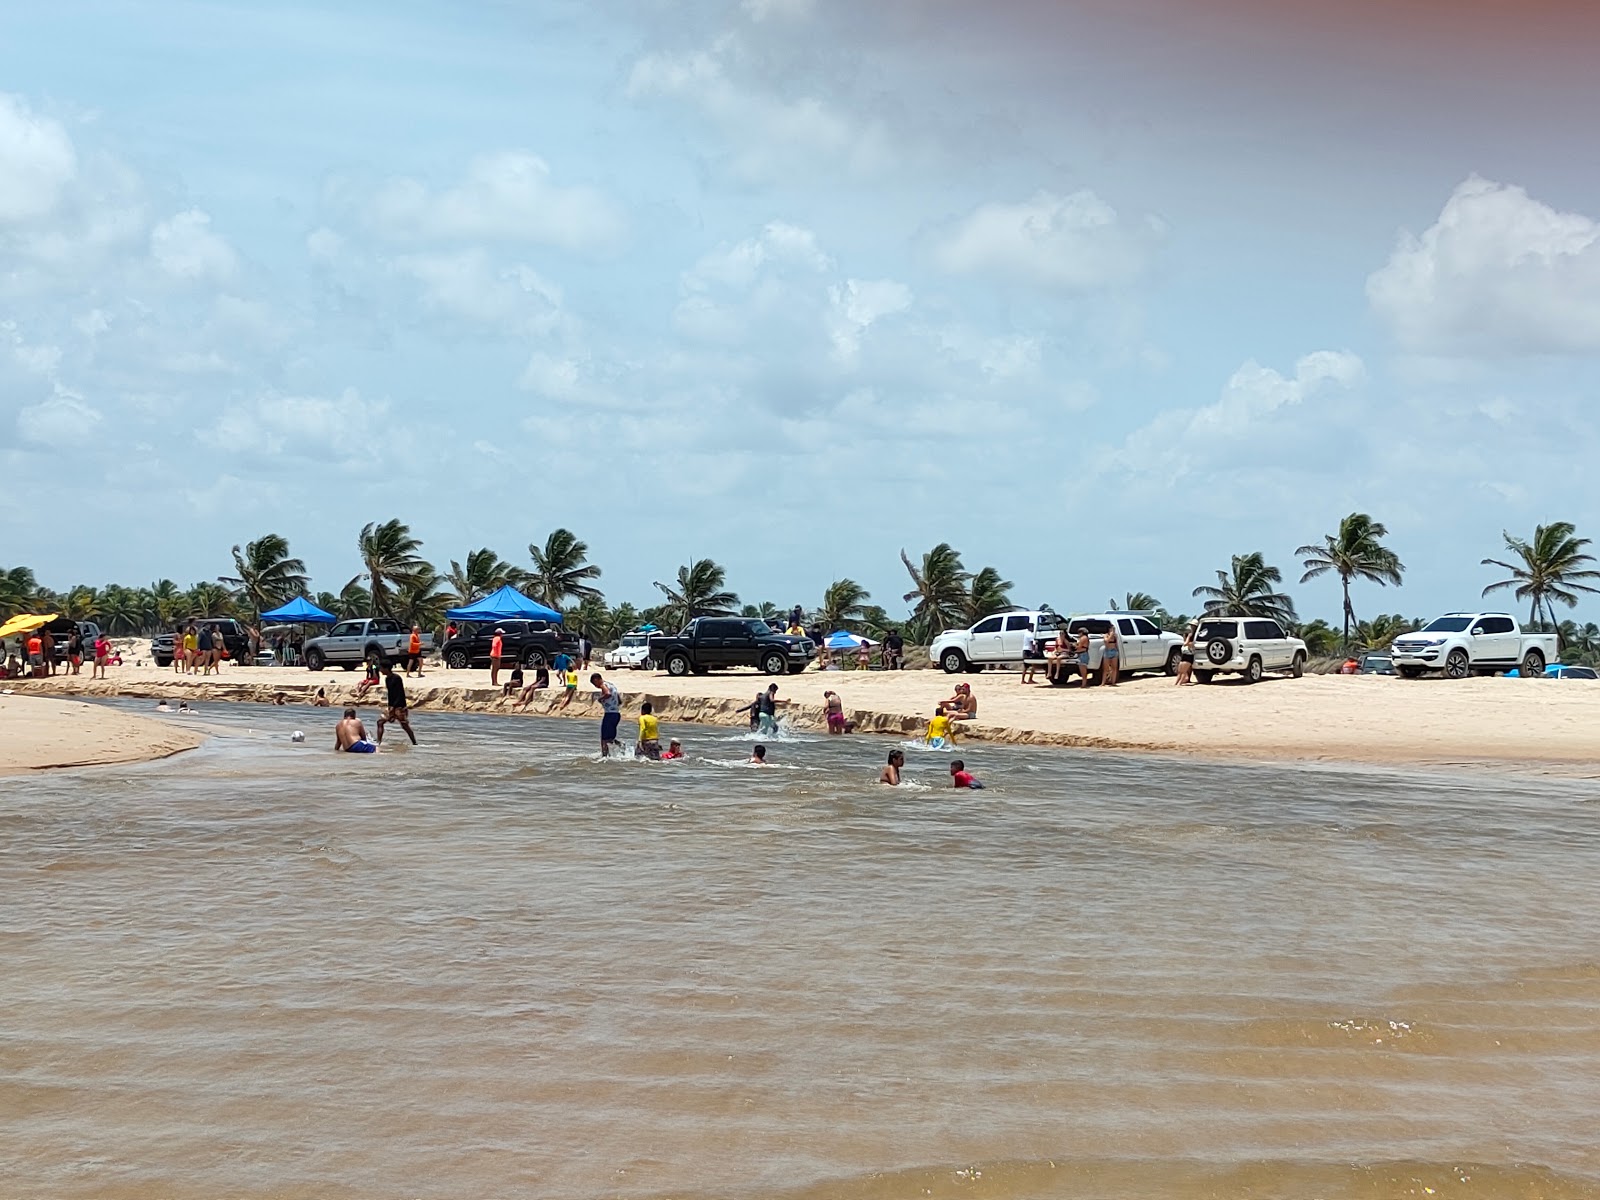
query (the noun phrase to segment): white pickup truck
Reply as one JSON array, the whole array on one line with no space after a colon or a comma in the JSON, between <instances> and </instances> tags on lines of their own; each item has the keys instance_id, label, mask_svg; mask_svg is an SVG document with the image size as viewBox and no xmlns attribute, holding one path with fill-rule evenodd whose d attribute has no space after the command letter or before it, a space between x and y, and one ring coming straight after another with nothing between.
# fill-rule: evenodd
<instances>
[{"instance_id":1,"label":"white pickup truck","mask_svg":"<svg viewBox=\"0 0 1600 1200\"><path fill-rule=\"evenodd\" d=\"M1022 663L1027 633L1031 630L1040 645L1054 637L1061 619L1055 612L1015 610L986 617L968 630L948 630L938 635L929 646L929 657L949 674L980 670L988 664Z\"/></svg>"},{"instance_id":2,"label":"white pickup truck","mask_svg":"<svg viewBox=\"0 0 1600 1200\"><path fill-rule=\"evenodd\" d=\"M1513 616L1503 613L1458 612L1445 614L1415 632L1402 635L1392 643L1391 651L1394 667L1403 678L1416 679L1427 671L1439 670L1448 678L1461 679L1473 674L1495 674L1517 669L1523 677L1539 677L1548 663L1559 659L1555 633L1524 634Z\"/></svg>"}]
</instances>

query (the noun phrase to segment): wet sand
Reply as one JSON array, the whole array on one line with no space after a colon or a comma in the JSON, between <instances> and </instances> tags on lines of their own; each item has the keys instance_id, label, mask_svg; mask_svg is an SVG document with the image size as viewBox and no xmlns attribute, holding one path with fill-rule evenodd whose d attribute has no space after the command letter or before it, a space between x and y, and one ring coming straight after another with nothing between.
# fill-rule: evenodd
<instances>
[{"instance_id":1,"label":"wet sand","mask_svg":"<svg viewBox=\"0 0 1600 1200\"><path fill-rule=\"evenodd\" d=\"M42 769L140 762L164 758L199 746L204 736L196 731L94 705L54 697L13 695L0 696L0 727L5 730L0 742L0 776Z\"/></svg>"},{"instance_id":2,"label":"wet sand","mask_svg":"<svg viewBox=\"0 0 1600 1200\"><path fill-rule=\"evenodd\" d=\"M1112 689L1022 685L1015 671L956 676L925 670L902 672L807 672L798 676L768 677L749 670L678 679L662 674L624 671L612 676L627 696L630 718L647 697L663 720L737 726L746 719L737 711L776 678L789 723L804 729L823 728L823 689L835 689L862 732L902 735L918 732L959 681L971 682L979 701L979 720L963 731L973 741L1108 749L1264 761L1343 762L1396 765L1490 765L1559 775L1600 776L1600 684L1491 678L1457 681L1335 676L1270 678L1252 687L1235 678L1179 689L1165 676L1140 676ZM15 682L18 689L86 696L186 697L192 702L217 700L268 701L281 689L291 704L304 705L320 686L335 706L356 702L370 712L381 702L381 687L359 702L353 696L361 675L338 670L313 673L301 668L226 668L223 675L204 678L177 674L146 664L112 668L107 682L80 677ZM464 712L510 712L511 702L489 687L488 671L435 669L406 683L414 708ZM559 709L559 696L539 695L527 713L596 719L587 681L571 707Z\"/></svg>"}]
</instances>

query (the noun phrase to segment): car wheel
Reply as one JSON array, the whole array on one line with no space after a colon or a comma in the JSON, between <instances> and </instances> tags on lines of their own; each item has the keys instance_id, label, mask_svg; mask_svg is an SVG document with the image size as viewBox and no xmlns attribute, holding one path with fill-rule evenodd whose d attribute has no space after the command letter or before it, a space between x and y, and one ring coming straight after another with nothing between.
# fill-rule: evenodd
<instances>
[{"instance_id":1,"label":"car wheel","mask_svg":"<svg viewBox=\"0 0 1600 1200\"><path fill-rule=\"evenodd\" d=\"M1176 676L1178 669L1180 658L1180 647L1173 647L1170 652L1165 662L1164 671L1167 676Z\"/></svg>"},{"instance_id":2,"label":"car wheel","mask_svg":"<svg viewBox=\"0 0 1600 1200\"><path fill-rule=\"evenodd\" d=\"M311 671L316 672L322 671L327 663L322 650L312 649L306 653L305 660L307 668Z\"/></svg>"},{"instance_id":3,"label":"car wheel","mask_svg":"<svg viewBox=\"0 0 1600 1200\"><path fill-rule=\"evenodd\" d=\"M165 668L170 666L172 662L172 658L161 659L163 658L155 658L154 661L155 665L159 668Z\"/></svg>"},{"instance_id":4,"label":"car wheel","mask_svg":"<svg viewBox=\"0 0 1600 1200\"><path fill-rule=\"evenodd\" d=\"M1522 661L1520 672L1523 678L1537 678L1543 675L1546 664L1543 654L1537 650L1530 650Z\"/></svg>"},{"instance_id":5,"label":"car wheel","mask_svg":"<svg viewBox=\"0 0 1600 1200\"><path fill-rule=\"evenodd\" d=\"M786 674L788 669L787 656L780 652L770 652L761 657L761 668L767 675L779 675Z\"/></svg>"},{"instance_id":6,"label":"car wheel","mask_svg":"<svg viewBox=\"0 0 1600 1200\"><path fill-rule=\"evenodd\" d=\"M692 665L688 657L682 654L673 654L668 656L665 662L666 671L671 676L680 677L687 676L691 671Z\"/></svg>"},{"instance_id":7,"label":"car wheel","mask_svg":"<svg viewBox=\"0 0 1600 1200\"><path fill-rule=\"evenodd\" d=\"M1298 679L1303 677L1305 666L1305 655L1296 652L1293 659L1290 670L1291 677Z\"/></svg>"},{"instance_id":8,"label":"car wheel","mask_svg":"<svg viewBox=\"0 0 1600 1200\"><path fill-rule=\"evenodd\" d=\"M1249 660L1244 673L1245 681L1251 684L1259 682L1263 676L1263 665L1260 657L1253 657Z\"/></svg>"},{"instance_id":9,"label":"car wheel","mask_svg":"<svg viewBox=\"0 0 1600 1200\"><path fill-rule=\"evenodd\" d=\"M788 673L791 675L797 675L802 673L805 669L806 664L790 664L788 667Z\"/></svg>"},{"instance_id":10,"label":"car wheel","mask_svg":"<svg viewBox=\"0 0 1600 1200\"><path fill-rule=\"evenodd\" d=\"M968 665L966 657L959 649L951 648L942 653L940 661L941 668L948 674L960 673L966 670Z\"/></svg>"},{"instance_id":11,"label":"car wheel","mask_svg":"<svg viewBox=\"0 0 1600 1200\"><path fill-rule=\"evenodd\" d=\"M353 672L356 668L357 664L351 663L340 663L341 669L347 672Z\"/></svg>"},{"instance_id":12,"label":"car wheel","mask_svg":"<svg viewBox=\"0 0 1600 1200\"><path fill-rule=\"evenodd\" d=\"M383 652L379 646L369 646L363 660L370 666L380 668L383 666L384 658Z\"/></svg>"},{"instance_id":13,"label":"car wheel","mask_svg":"<svg viewBox=\"0 0 1600 1200\"><path fill-rule=\"evenodd\" d=\"M1214 638L1207 642L1205 653L1208 661L1219 666L1227 662L1232 656L1232 646L1226 638Z\"/></svg>"},{"instance_id":14,"label":"car wheel","mask_svg":"<svg viewBox=\"0 0 1600 1200\"><path fill-rule=\"evenodd\" d=\"M1405 679L1412 680L1421 678L1424 669L1413 666L1402 666L1397 669L1400 676Z\"/></svg>"},{"instance_id":15,"label":"car wheel","mask_svg":"<svg viewBox=\"0 0 1600 1200\"><path fill-rule=\"evenodd\" d=\"M451 669L460 670L469 668L470 659L467 653L460 649L452 649L446 657L446 665Z\"/></svg>"},{"instance_id":16,"label":"car wheel","mask_svg":"<svg viewBox=\"0 0 1600 1200\"><path fill-rule=\"evenodd\" d=\"M1200 684L1207 684L1211 683L1215 675L1215 671L1200 669L1193 670L1193 676Z\"/></svg>"},{"instance_id":17,"label":"car wheel","mask_svg":"<svg viewBox=\"0 0 1600 1200\"><path fill-rule=\"evenodd\" d=\"M530 669L536 669L547 665L547 660L543 651L539 649L529 649L523 656L523 666Z\"/></svg>"},{"instance_id":18,"label":"car wheel","mask_svg":"<svg viewBox=\"0 0 1600 1200\"><path fill-rule=\"evenodd\" d=\"M653 671L657 669L657 665L653 657L647 657L640 663L640 669L647 671Z\"/></svg>"},{"instance_id":19,"label":"car wheel","mask_svg":"<svg viewBox=\"0 0 1600 1200\"><path fill-rule=\"evenodd\" d=\"M1447 657L1444 668L1445 676L1452 679L1463 679L1469 676L1470 670L1469 658L1465 650L1458 648L1451 651Z\"/></svg>"}]
</instances>

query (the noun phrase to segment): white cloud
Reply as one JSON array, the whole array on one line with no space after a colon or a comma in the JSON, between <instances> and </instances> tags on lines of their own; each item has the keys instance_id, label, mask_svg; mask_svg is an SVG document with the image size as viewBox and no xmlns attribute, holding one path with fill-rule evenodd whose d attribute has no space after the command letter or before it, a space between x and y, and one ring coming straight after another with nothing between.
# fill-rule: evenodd
<instances>
[{"instance_id":1,"label":"white cloud","mask_svg":"<svg viewBox=\"0 0 1600 1200\"><path fill-rule=\"evenodd\" d=\"M819 273L831 268L832 260L820 249L815 234L810 230L781 221L767 223L759 235L713 251L702 257L683 277L684 286L691 291L702 291L714 285L737 289L749 289L767 267L793 267Z\"/></svg>"},{"instance_id":2,"label":"white cloud","mask_svg":"<svg viewBox=\"0 0 1600 1200\"><path fill-rule=\"evenodd\" d=\"M388 402L365 400L356 389L348 388L335 397L262 394L252 401L230 404L209 428L198 431L199 440L215 448L230 450L249 447L253 456L283 457L347 464L362 461L378 453L387 458L410 445L410 430L391 414Z\"/></svg>"},{"instance_id":3,"label":"white cloud","mask_svg":"<svg viewBox=\"0 0 1600 1200\"><path fill-rule=\"evenodd\" d=\"M590 187L556 185L547 162L529 152L507 151L474 159L462 183L436 191L418 179L395 179L378 191L370 206L370 217L381 234L399 240L513 240L584 251L611 248L623 238L626 222L620 208L606 195Z\"/></svg>"},{"instance_id":4,"label":"white cloud","mask_svg":"<svg viewBox=\"0 0 1600 1200\"><path fill-rule=\"evenodd\" d=\"M582 377L582 369L579 363L570 358L559 358L543 352L534 352L517 383L520 388L553 399L572 399L579 393Z\"/></svg>"},{"instance_id":5,"label":"white cloud","mask_svg":"<svg viewBox=\"0 0 1600 1200\"><path fill-rule=\"evenodd\" d=\"M813 95L780 96L739 39L730 34L718 38L709 48L683 53L658 52L646 55L633 65L627 89L629 97L676 99L692 106L740 147L733 163L738 173L753 178L807 171L820 162L842 166L859 173L880 173L899 158L883 123L860 116Z\"/></svg>"},{"instance_id":6,"label":"white cloud","mask_svg":"<svg viewBox=\"0 0 1600 1200\"><path fill-rule=\"evenodd\" d=\"M853 365L859 355L861 340L868 328L881 319L907 310L912 305L913 293L904 284L891 280L866 281L850 279L829 289L830 311L830 333L837 359L843 364Z\"/></svg>"},{"instance_id":7,"label":"white cloud","mask_svg":"<svg viewBox=\"0 0 1600 1200\"><path fill-rule=\"evenodd\" d=\"M814 0L743 0L742 8L752 21L759 22L778 20L796 21L806 19L812 14L814 7Z\"/></svg>"},{"instance_id":8,"label":"white cloud","mask_svg":"<svg viewBox=\"0 0 1600 1200\"><path fill-rule=\"evenodd\" d=\"M40 403L20 409L17 419L18 431L25 440L61 449L82 449L90 445L103 419L101 412L87 403L82 395L56 384L52 395Z\"/></svg>"},{"instance_id":9,"label":"white cloud","mask_svg":"<svg viewBox=\"0 0 1600 1200\"><path fill-rule=\"evenodd\" d=\"M423 301L432 308L483 325L503 327L513 332L542 335L556 328L562 320L562 291L525 264L495 265L482 249L451 253L407 255L394 259L392 265L397 271L417 280L423 287Z\"/></svg>"},{"instance_id":10,"label":"white cloud","mask_svg":"<svg viewBox=\"0 0 1600 1200\"><path fill-rule=\"evenodd\" d=\"M76 154L70 138L57 122L34 114L20 98L0 93L0 222L24 221L46 215L54 209L62 189L76 173Z\"/></svg>"},{"instance_id":11,"label":"white cloud","mask_svg":"<svg viewBox=\"0 0 1600 1200\"><path fill-rule=\"evenodd\" d=\"M946 271L957 274L991 274L1053 288L1080 290L1127 283L1141 274L1164 230L1155 218L1127 221L1092 191L1081 190L1065 197L1044 190L1022 203L991 202L979 206L944 237L935 250L936 261Z\"/></svg>"},{"instance_id":12,"label":"white cloud","mask_svg":"<svg viewBox=\"0 0 1600 1200\"><path fill-rule=\"evenodd\" d=\"M1548 353L1592 353L1600 351L1600 224L1580 214L1560 212L1532 198L1522 189L1473 176L1456 188L1434 224L1419 237L1405 232L1386 265L1368 277L1367 292L1372 308L1387 321L1400 345L1419 353L1475 357Z\"/></svg>"},{"instance_id":13,"label":"white cloud","mask_svg":"<svg viewBox=\"0 0 1600 1200\"><path fill-rule=\"evenodd\" d=\"M150 251L157 264L169 275L184 280L222 282L231 278L237 267L237 257L226 240L210 230L210 216L199 209L189 209L155 226L150 235Z\"/></svg>"}]
</instances>

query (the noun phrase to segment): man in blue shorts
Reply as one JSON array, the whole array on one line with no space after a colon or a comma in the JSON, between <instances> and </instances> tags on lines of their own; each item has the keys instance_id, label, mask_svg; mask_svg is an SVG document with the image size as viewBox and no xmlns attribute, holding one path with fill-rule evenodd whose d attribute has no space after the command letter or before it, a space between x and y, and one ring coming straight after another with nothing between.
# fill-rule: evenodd
<instances>
[{"instance_id":1,"label":"man in blue shorts","mask_svg":"<svg viewBox=\"0 0 1600 1200\"><path fill-rule=\"evenodd\" d=\"M590 680L596 689L596 696L602 707L603 713L600 737L602 756L609 756L610 748L618 742L618 735L621 719L622 694L616 686L605 681L600 673L593 673Z\"/></svg>"},{"instance_id":2,"label":"man in blue shorts","mask_svg":"<svg viewBox=\"0 0 1600 1200\"><path fill-rule=\"evenodd\" d=\"M344 710L343 718L336 725L336 751L351 753L376 753L378 748L376 744L369 740L364 725L357 715L356 708L350 707Z\"/></svg>"}]
</instances>

